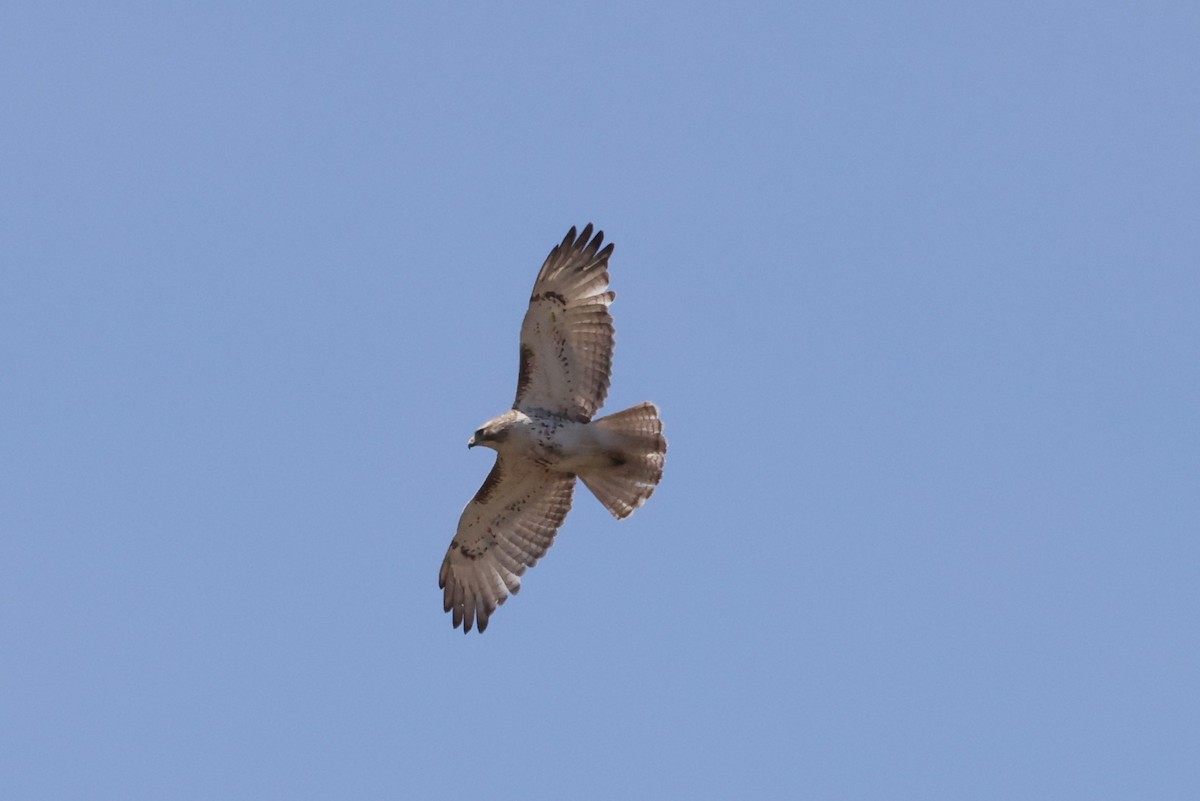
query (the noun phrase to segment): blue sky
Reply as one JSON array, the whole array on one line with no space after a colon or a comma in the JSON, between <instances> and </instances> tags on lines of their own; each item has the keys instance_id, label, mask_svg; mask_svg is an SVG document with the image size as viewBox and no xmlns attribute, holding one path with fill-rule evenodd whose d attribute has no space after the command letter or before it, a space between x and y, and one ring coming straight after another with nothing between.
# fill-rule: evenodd
<instances>
[{"instance_id":1,"label":"blue sky","mask_svg":"<svg viewBox=\"0 0 1200 801\"><path fill-rule=\"evenodd\" d=\"M11 4L0 12L0 372L0 794L13 799L621 798L1010 799L1194 798L1200 789L1200 542L1200 11L1191 3L840 4L62 4ZM612 240L617 346L610 412L650 398L662 407L671 447L661 489L633 518L617 523L583 489L556 545L481 637L452 631L435 578L460 512L491 466L491 454L464 448L471 431L512 402L520 318L538 265L568 228L591 220Z\"/></svg>"}]
</instances>

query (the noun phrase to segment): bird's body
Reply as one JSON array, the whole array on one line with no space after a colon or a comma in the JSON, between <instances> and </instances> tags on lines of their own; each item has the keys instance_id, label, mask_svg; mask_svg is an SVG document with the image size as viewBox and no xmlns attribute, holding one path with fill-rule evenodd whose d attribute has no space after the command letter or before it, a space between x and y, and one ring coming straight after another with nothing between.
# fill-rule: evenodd
<instances>
[{"instance_id":1,"label":"bird's body","mask_svg":"<svg viewBox=\"0 0 1200 801\"><path fill-rule=\"evenodd\" d=\"M573 475L613 465L621 460L621 443L616 435L606 431L596 422L578 422L554 414L529 415L515 408L486 423L467 445L487 445L494 448L500 456L524 459L553 472Z\"/></svg>"},{"instance_id":2,"label":"bird's body","mask_svg":"<svg viewBox=\"0 0 1200 801\"><path fill-rule=\"evenodd\" d=\"M521 331L520 366L517 395L513 408L479 427L467 445L484 445L497 451L496 462L480 490L464 510L439 575L446 611L453 613L454 626L483 631L493 610L520 589L520 576L548 550L571 505L576 477L580 478L615 517L624 518L645 502L660 481L667 446L657 408L649 402L593 420L608 391L613 345L613 326L608 307L616 297L608 288L607 262L613 245L600 250L603 233L591 238L591 224L577 237L574 227L550 254L538 275Z\"/></svg>"}]
</instances>

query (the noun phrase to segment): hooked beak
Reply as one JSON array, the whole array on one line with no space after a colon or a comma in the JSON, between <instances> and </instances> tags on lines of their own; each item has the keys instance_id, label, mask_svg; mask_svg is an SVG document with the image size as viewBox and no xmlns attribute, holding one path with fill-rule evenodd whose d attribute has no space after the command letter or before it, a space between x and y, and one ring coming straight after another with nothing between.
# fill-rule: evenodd
<instances>
[{"instance_id":1,"label":"hooked beak","mask_svg":"<svg viewBox=\"0 0 1200 801\"><path fill-rule=\"evenodd\" d=\"M472 435L467 444L469 450L477 445L476 439L474 435Z\"/></svg>"}]
</instances>

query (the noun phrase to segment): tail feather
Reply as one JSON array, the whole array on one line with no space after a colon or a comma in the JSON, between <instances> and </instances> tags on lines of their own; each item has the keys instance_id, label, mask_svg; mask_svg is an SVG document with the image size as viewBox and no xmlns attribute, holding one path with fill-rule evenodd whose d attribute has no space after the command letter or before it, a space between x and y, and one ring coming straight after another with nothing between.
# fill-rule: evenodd
<instances>
[{"instance_id":1,"label":"tail feather","mask_svg":"<svg viewBox=\"0 0 1200 801\"><path fill-rule=\"evenodd\" d=\"M611 449L612 465L580 472L579 477L609 511L618 519L626 517L646 502L661 479L667 445L657 407L650 402L639 405L592 421L601 442Z\"/></svg>"}]
</instances>

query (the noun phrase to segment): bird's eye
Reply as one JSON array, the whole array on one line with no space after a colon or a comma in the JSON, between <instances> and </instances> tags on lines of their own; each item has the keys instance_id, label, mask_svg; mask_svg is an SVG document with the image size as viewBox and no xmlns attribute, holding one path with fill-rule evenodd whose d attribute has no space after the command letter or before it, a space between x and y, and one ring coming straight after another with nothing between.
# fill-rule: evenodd
<instances>
[{"instance_id":1,"label":"bird's eye","mask_svg":"<svg viewBox=\"0 0 1200 801\"><path fill-rule=\"evenodd\" d=\"M481 429L474 432L474 438L481 441L484 437L483 430Z\"/></svg>"}]
</instances>

